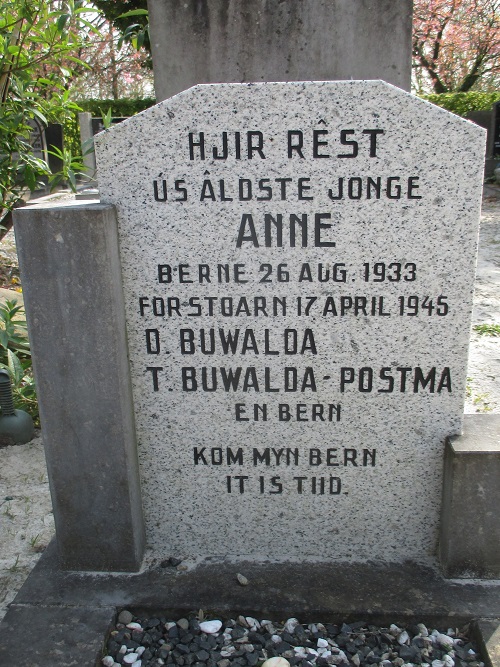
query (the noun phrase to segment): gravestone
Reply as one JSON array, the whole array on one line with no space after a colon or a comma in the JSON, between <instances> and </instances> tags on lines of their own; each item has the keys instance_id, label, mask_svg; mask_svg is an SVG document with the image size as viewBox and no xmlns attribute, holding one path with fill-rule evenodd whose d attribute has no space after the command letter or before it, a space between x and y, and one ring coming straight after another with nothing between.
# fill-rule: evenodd
<instances>
[{"instance_id":1,"label":"gravestone","mask_svg":"<svg viewBox=\"0 0 500 667\"><path fill-rule=\"evenodd\" d=\"M483 129L380 81L201 85L175 96L95 137L102 204L114 204L117 210L130 361L147 538L155 555L247 556L251 558L396 561L429 559L436 553L445 438L461 433L484 151Z\"/></svg>"},{"instance_id":2,"label":"gravestone","mask_svg":"<svg viewBox=\"0 0 500 667\"><path fill-rule=\"evenodd\" d=\"M33 119L28 122L28 123L32 129L29 139L29 143L32 150L33 157L47 162L48 158L47 151L47 144L44 126L37 120Z\"/></svg>"},{"instance_id":3,"label":"gravestone","mask_svg":"<svg viewBox=\"0 0 500 667\"><path fill-rule=\"evenodd\" d=\"M158 102L198 83L326 80L381 79L410 91L412 35L412 0L380 0L376 2L344 0L271 0L186 0L180 4L177 0L148 0L150 34L156 96Z\"/></svg>"},{"instance_id":4,"label":"gravestone","mask_svg":"<svg viewBox=\"0 0 500 667\"><path fill-rule=\"evenodd\" d=\"M492 157L498 159L500 155L500 102L496 102L493 106L493 132L492 153Z\"/></svg>"}]
</instances>

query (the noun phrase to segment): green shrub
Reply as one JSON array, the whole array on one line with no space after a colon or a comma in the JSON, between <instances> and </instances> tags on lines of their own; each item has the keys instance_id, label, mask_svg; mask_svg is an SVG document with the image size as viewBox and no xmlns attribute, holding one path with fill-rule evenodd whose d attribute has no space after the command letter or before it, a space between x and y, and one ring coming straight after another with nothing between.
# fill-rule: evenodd
<instances>
[{"instance_id":1,"label":"green shrub","mask_svg":"<svg viewBox=\"0 0 500 667\"><path fill-rule=\"evenodd\" d=\"M24 307L15 300L0 303L0 367L8 370L11 379L14 405L16 409L24 410L32 416L35 426L39 426L38 405L32 369L32 361L26 323L24 319Z\"/></svg>"},{"instance_id":2,"label":"green shrub","mask_svg":"<svg viewBox=\"0 0 500 667\"><path fill-rule=\"evenodd\" d=\"M476 111L486 111L491 109L495 102L500 101L500 92L489 93L479 92L459 92L457 93L450 93L421 95L422 98L459 116L466 117L469 112Z\"/></svg>"},{"instance_id":3,"label":"green shrub","mask_svg":"<svg viewBox=\"0 0 500 667\"><path fill-rule=\"evenodd\" d=\"M114 100L110 99L96 100L81 100L76 102L82 111L89 112L95 117L101 117L110 109L113 117L128 117L140 112L154 105L157 101L153 98L145 98L141 99L122 99ZM78 112L75 112L63 125L65 148L70 149L73 154L81 154L79 125L78 118Z\"/></svg>"}]
</instances>

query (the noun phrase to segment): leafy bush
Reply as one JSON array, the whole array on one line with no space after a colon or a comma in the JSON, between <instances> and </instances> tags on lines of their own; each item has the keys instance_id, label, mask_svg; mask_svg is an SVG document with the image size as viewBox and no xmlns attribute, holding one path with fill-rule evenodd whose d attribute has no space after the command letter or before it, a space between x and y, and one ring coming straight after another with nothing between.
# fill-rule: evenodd
<instances>
[{"instance_id":1,"label":"leafy bush","mask_svg":"<svg viewBox=\"0 0 500 667\"><path fill-rule=\"evenodd\" d=\"M457 93L450 93L421 95L422 98L455 114L466 118L468 113L474 111L487 111L491 109L495 102L500 101L500 92L489 93L479 92L461 92Z\"/></svg>"},{"instance_id":2,"label":"leafy bush","mask_svg":"<svg viewBox=\"0 0 500 667\"><path fill-rule=\"evenodd\" d=\"M39 426L39 420L38 405L32 369L32 362L26 322L24 318L24 308L15 301L8 300L4 304L0 304L0 366L8 371L11 379L13 392L14 408L27 411L33 419L35 426Z\"/></svg>"},{"instance_id":3,"label":"leafy bush","mask_svg":"<svg viewBox=\"0 0 500 667\"><path fill-rule=\"evenodd\" d=\"M34 126L40 129L53 122L62 122L78 108L70 99L66 83L72 77L72 67L85 65L76 56L81 45L83 36L94 28L83 16L89 11L83 0L73 0L62 3L51 0L3 0L1 5L0 22L0 239L13 225L12 211L33 191L43 186L52 173L46 161L35 157L30 143ZM62 158L75 161L68 151Z\"/></svg>"}]
</instances>

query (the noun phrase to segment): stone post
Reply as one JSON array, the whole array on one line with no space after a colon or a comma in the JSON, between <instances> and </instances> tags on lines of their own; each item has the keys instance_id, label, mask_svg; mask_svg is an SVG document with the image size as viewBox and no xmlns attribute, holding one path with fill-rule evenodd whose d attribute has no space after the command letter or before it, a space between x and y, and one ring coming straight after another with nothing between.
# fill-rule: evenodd
<instances>
[{"instance_id":1,"label":"stone post","mask_svg":"<svg viewBox=\"0 0 500 667\"><path fill-rule=\"evenodd\" d=\"M440 558L446 576L456 578L500 578L500 485L500 414L466 415L463 435L447 439L446 443L440 545Z\"/></svg>"},{"instance_id":2,"label":"stone post","mask_svg":"<svg viewBox=\"0 0 500 667\"><path fill-rule=\"evenodd\" d=\"M80 129L80 135L82 150L83 160L89 184L95 184L95 179L96 165L95 154L93 150L89 151L89 150L92 145L93 136L92 127L92 114L88 112L78 113Z\"/></svg>"},{"instance_id":3,"label":"stone post","mask_svg":"<svg viewBox=\"0 0 500 667\"><path fill-rule=\"evenodd\" d=\"M132 399L127 354L127 347L115 211L113 206L83 203L69 206L29 206L15 211L15 231L39 403L61 566L68 569L107 571L135 571L140 567L145 543Z\"/></svg>"}]
</instances>

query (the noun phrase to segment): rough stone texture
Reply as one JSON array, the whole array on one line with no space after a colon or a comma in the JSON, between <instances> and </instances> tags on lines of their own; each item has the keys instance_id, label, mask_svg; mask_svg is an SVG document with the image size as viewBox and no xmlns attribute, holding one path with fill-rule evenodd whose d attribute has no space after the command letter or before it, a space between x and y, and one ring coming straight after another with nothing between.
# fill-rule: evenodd
<instances>
[{"instance_id":1,"label":"rough stone texture","mask_svg":"<svg viewBox=\"0 0 500 667\"><path fill-rule=\"evenodd\" d=\"M461 432L481 187L484 130L382 82L306 83L197 86L98 136L97 155L102 201L117 205L134 394L148 540L157 556L234 554L254 558L426 560L437 552L444 438ZM290 215L307 216L307 241L297 225L294 248L290 232ZM235 352L224 353L219 330L240 337ZM225 373L242 368L237 389L223 387ZM284 347L285 330L297 330L299 352ZM188 133L197 140L204 132L205 160L195 145L190 159ZM217 283L217 264L230 265L231 281ZM295 150L287 154L287 131L294 146L303 135L302 159ZM285 384L286 368L297 369L298 388ZM354 381L341 386L342 368L353 369ZM313 420L313 404L323 406L325 421ZM228 156L221 158L222 131L228 131ZM381 182L379 197L367 187L368 178ZM275 220L282 215L283 244L277 240ZM210 270L210 283L199 279L199 264ZM317 280L320 266L331 273L326 283ZM262 149L247 152L247 130L254 148L262 139ZM255 311L254 296L266 303L266 311ZM200 329L206 333L206 346L202 354ZM211 355L210 330L215 338L216 353ZM354 312L355 297L367 310ZM241 141L239 160L235 146L236 131ZM343 198L338 200L339 179L343 179ZM253 404L263 406L256 422ZM285 312L274 299L286 299ZM288 409L291 420L278 420ZM218 385L212 392L212 369Z\"/></svg>"},{"instance_id":2,"label":"rough stone texture","mask_svg":"<svg viewBox=\"0 0 500 667\"><path fill-rule=\"evenodd\" d=\"M80 607L74 608L42 606L24 606L12 605L6 617L1 625L0 664L15 667L67 667L71 665L83 665L93 667L101 664L100 659L102 652L103 639L110 626L114 616L114 609L110 607L98 608L94 607L90 608Z\"/></svg>"},{"instance_id":3,"label":"rough stone texture","mask_svg":"<svg viewBox=\"0 0 500 667\"><path fill-rule=\"evenodd\" d=\"M500 618L494 619L480 619L477 624L478 632L478 637L480 641L480 647L486 663L487 667L500 667Z\"/></svg>"},{"instance_id":4,"label":"rough stone texture","mask_svg":"<svg viewBox=\"0 0 500 667\"><path fill-rule=\"evenodd\" d=\"M144 526L141 507L136 444L127 350L115 213L112 207L95 204L56 207L32 206L15 212L15 228L27 318L32 351L57 535L62 565L74 569L135 570L140 566L144 545Z\"/></svg>"},{"instance_id":5,"label":"rough stone texture","mask_svg":"<svg viewBox=\"0 0 500 667\"><path fill-rule=\"evenodd\" d=\"M383 79L406 90L410 89L411 65L411 0L356 0L289 0L282 2L275 0L190 0L179 2L175 0L149 0L151 41L157 101L163 100L198 83L363 79Z\"/></svg>"},{"instance_id":6,"label":"rough stone texture","mask_svg":"<svg viewBox=\"0 0 500 667\"><path fill-rule=\"evenodd\" d=\"M453 577L500 578L500 486L500 414L466 415L463 435L447 439L443 487L443 500L440 542L440 557L446 576Z\"/></svg>"},{"instance_id":7,"label":"rough stone texture","mask_svg":"<svg viewBox=\"0 0 500 667\"><path fill-rule=\"evenodd\" d=\"M192 560L183 561L188 570L180 571L175 568L164 568L154 561L137 574L82 573L61 571L53 545L49 545L16 598L14 603L19 606L104 607L114 606L119 609L168 609L183 612L201 609L228 613L235 611L265 618L283 619L290 615L299 617L303 622L338 619L372 619L376 623L398 620L418 619L441 626L454 619L453 624L477 618L500 618L500 582L461 582L447 580L435 569L410 563L401 564L367 563L261 563L223 560L219 562L204 560L195 566ZM243 572L250 582L246 587L239 586L236 575Z\"/></svg>"}]
</instances>

